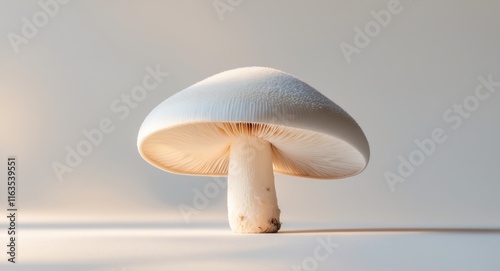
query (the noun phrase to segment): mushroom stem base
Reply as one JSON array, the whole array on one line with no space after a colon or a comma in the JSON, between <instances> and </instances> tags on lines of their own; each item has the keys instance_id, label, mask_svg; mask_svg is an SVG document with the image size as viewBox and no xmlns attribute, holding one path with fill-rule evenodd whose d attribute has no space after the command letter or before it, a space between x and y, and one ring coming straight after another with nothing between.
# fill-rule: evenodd
<instances>
[{"instance_id":1,"label":"mushroom stem base","mask_svg":"<svg viewBox=\"0 0 500 271\"><path fill-rule=\"evenodd\" d=\"M281 212L278 207L274 182L272 159L272 149L270 143L257 137L247 136L240 137L231 145L229 166L228 173L228 217L230 226L233 232L242 233L274 233L278 231L281 225L279 217Z\"/></svg>"}]
</instances>

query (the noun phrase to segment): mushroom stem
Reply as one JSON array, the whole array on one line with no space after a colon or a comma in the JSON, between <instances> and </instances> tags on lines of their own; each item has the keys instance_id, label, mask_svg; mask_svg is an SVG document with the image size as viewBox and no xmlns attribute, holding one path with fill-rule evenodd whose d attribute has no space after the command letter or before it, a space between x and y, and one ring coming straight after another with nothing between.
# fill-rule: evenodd
<instances>
[{"instance_id":1,"label":"mushroom stem","mask_svg":"<svg viewBox=\"0 0 500 271\"><path fill-rule=\"evenodd\" d=\"M271 144L264 140L251 136L243 136L236 139L231 146L230 153L230 159L228 173L228 217L230 226L233 232L242 233L276 233L280 228L281 224L279 219L280 211L278 207L274 182Z\"/></svg>"}]
</instances>

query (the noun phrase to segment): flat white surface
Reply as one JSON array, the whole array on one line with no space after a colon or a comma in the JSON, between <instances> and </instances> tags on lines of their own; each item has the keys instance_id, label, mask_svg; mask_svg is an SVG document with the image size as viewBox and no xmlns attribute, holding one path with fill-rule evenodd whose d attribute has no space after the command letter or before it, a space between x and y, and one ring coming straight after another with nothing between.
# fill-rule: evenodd
<instances>
[{"instance_id":1,"label":"flat white surface","mask_svg":"<svg viewBox=\"0 0 500 271\"><path fill-rule=\"evenodd\" d=\"M95 225L74 227L62 226L46 226L42 228L29 228L23 230L19 248L22 252L18 259L23 263L15 268L3 262L2 271L7 265L10 270L30 270L36 266L36 270L89 270L102 271L159 270L248 270L430 270L499 270L500 260L496 255L500 249L500 231L493 232L464 230L445 231L427 230L346 230L308 230L292 230L288 227L278 234L234 234L225 226L211 224L188 228L162 224L142 226L118 225ZM304 228L305 225L292 225L296 229ZM329 243L330 253L323 245Z\"/></svg>"}]
</instances>

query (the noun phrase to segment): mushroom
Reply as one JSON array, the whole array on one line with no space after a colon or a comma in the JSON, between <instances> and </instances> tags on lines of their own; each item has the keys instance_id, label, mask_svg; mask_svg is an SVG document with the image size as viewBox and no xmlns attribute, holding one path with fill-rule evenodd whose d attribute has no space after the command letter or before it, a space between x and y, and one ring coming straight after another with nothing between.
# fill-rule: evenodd
<instances>
[{"instance_id":1,"label":"mushroom","mask_svg":"<svg viewBox=\"0 0 500 271\"><path fill-rule=\"evenodd\" d=\"M281 228L280 211L277 202L273 172L296 176L320 179L337 179L359 174L366 166L369 159L369 147L366 137L354 119L332 101L304 82L289 74L275 69L260 67L245 67L222 72L199 82L168 98L151 111L142 124L138 136L138 149L142 157L151 164L163 170L179 174L211 176L228 176L227 197L229 223L232 231L240 233L275 233Z\"/></svg>"}]
</instances>

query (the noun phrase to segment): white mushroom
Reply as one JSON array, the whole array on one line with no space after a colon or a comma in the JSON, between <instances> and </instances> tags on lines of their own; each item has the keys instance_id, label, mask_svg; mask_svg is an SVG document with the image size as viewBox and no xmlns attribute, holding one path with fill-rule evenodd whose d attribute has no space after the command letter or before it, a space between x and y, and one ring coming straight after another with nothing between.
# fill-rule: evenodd
<instances>
[{"instance_id":1,"label":"white mushroom","mask_svg":"<svg viewBox=\"0 0 500 271\"><path fill-rule=\"evenodd\" d=\"M170 97L154 109L143 122L138 135L138 149L143 158L160 169L179 174L215 176L228 176L228 215L230 227L234 232L245 233L277 232L280 227L280 210L277 203L273 172L317 179L336 179L356 175L364 169L369 159L369 146L364 134L353 118L332 101L296 77L275 69L259 67L246 67L227 71L205 79Z\"/></svg>"}]
</instances>

